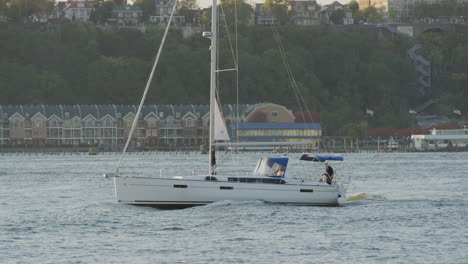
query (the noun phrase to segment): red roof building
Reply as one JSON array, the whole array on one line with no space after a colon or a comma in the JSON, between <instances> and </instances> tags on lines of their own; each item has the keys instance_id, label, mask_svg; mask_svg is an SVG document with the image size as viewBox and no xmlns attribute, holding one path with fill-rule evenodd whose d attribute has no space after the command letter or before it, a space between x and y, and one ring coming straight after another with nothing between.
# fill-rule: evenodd
<instances>
[{"instance_id":1,"label":"red roof building","mask_svg":"<svg viewBox=\"0 0 468 264\"><path fill-rule=\"evenodd\" d=\"M95 9L90 1L77 1L69 0L66 4L66 6L64 10L65 16L65 18L71 21L80 21L84 22L89 20L92 12Z\"/></svg>"}]
</instances>

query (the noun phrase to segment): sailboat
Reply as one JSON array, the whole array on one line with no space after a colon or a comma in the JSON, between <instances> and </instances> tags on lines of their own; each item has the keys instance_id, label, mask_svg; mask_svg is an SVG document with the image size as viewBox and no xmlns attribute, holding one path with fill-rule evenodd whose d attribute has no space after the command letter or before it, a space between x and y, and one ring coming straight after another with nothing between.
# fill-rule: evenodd
<instances>
[{"instance_id":1,"label":"sailboat","mask_svg":"<svg viewBox=\"0 0 468 264\"><path fill-rule=\"evenodd\" d=\"M213 0L211 32L204 32L203 36L211 39L210 115L208 172L204 175L180 175L171 177L163 175L158 177L130 176L122 175L118 168L114 174L103 175L108 179L112 179L114 183L117 202L125 204L150 206L167 209L176 208L183 208L207 204L224 200L238 201L257 200L273 203L292 205L318 205L335 206L344 204L346 200L346 190L343 183L337 179L337 175L322 175L329 180L312 179L298 175L290 175L286 173L288 167L289 157L272 158L264 157L260 158L252 173L246 176L224 175L216 173L216 166L215 139L229 140L227 131L216 98L216 93L217 19L217 0ZM343 157L337 156L321 156L305 153L300 156L300 161L308 162L343 161ZM163 39L138 110L136 116L138 117L140 112L162 48L176 5L174 5ZM130 135L121 157L125 152L137 121L136 117Z\"/></svg>"}]
</instances>

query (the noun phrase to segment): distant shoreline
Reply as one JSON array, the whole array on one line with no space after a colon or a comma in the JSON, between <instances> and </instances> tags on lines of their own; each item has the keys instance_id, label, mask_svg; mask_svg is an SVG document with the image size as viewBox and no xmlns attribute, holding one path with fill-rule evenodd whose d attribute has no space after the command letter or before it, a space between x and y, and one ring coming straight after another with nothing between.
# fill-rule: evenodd
<instances>
[{"instance_id":1,"label":"distant shoreline","mask_svg":"<svg viewBox=\"0 0 468 264\"><path fill-rule=\"evenodd\" d=\"M0 155L11 154L49 154L54 155L67 154L71 154L75 153L78 154L101 155L105 153L121 153L121 148L117 148L117 147L102 149L95 147L0 147ZM326 150L314 150L313 153L403 153L416 152L420 153L429 152L468 152L468 148L444 149L437 150L417 151L413 149L407 149L409 148L393 151L379 151L376 149L368 149L348 150L338 149L334 151ZM164 153L168 152L175 153L200 153L200 149L196 147L162 147L158 148L145 148L131 149L126 152L131 153L146 153L151 154L151 152L159 152ZM290 151L278 152L277 151L262 149L264 150L241 150L238 152L264 152L271 153L275 155L278 155L286 153L290 153L311 152L299 149Z\"/></svg>"}]
</instances>

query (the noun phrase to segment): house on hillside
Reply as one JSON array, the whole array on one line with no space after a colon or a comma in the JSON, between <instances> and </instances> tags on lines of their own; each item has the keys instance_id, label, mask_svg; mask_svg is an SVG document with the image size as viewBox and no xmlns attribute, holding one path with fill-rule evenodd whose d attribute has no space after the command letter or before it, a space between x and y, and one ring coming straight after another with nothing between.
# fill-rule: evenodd
<instances>
[{"instance_id":1,"label":"house on hillside","mask_svg":"<svg viewBox=\"0 0 468 264\"><path fill-rule=\"evenodd\" d=\"M320 23L319 17L319 13L321 9L315 0L290 0L290 6L292 15L291 18L293 25L315 25Z\"/></svg>"},{"instance_id":2,"label":"house on hillside","mask_svg":"<svg viewBox=\"0 0 468 264\"><path fill-rule=\"evenodd\" d=\"M255 24L264 25L279 24L279 21L273 16L269 10L263 7L264 3L252 3L254 11L254 22Z\"/></svg>"},{"instance_id":3,"label":"house on hillside","mask_svg":"<svg viewBox=\"0 0 468 264\"><path fill-rule=\"evenodd\" d=\"M334 1L334 2L328 5L324 5L320 13L320 19L321 23L326 24L345 24L343 25L353 24L354 22L351 9L347 5L343 5L336 1Z\"/></svg>"},{"instance_id":4,"label":"house on hillside","mask_svg":"<svg viewBox=\"0 0 468 264\"><path fill-rule=\"evenodd\" d=\"M139 6L135 5L118 5L120 6L115 6L112 11L112 15L110 19L108 19L109 22L114 23L121 25L134 25L138 24L141 19L143 15L143 11L142 10Z\"/></svg>"},{"instance_id":5,"label":"house on hillside","mask_svg":"<svg viewBox=\"0 0 468 264\"><path fill-rule=\"evenodd\" d=\"M91 1L75 1L71 0L64 5L66 5L64 9L64 15L65 19L72 21L86 22L89 21L91 14L94 9L93 5Z\"/></svg>"},{"instance_id":6,"label":"house on hillside","mask_svg":"<svg viewBox=\"0 0 468 264\"><path fill-rule=\"evenodd\" d=\"M154 5L155 11L154 15L150 16L149 18L149 22L159 24L166 24L169 20L173 6L174 2L170 0L154 0ZM185 16L181 16L177 15L177 9L172 19L174 25L175 24L184 24L185 22Z\"/></svg>"}]
</instances>

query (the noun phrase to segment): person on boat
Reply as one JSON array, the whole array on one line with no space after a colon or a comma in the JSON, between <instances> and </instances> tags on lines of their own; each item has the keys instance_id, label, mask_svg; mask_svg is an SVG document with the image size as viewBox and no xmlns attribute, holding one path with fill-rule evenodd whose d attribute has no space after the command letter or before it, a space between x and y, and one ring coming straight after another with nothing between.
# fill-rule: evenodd
<instances>
[{"instance_id":1,"label":"person on boat","mask_svg":"<svg viewBox=\"0 0 468 264\"><path fill-rule=\"evenodd\" d=\"M280 176L283 177L284 175L284 167L283 166L279 166L281 167L277 170L276 175L276 176Z\"/></svg>"},{"instance_id":2,"label":"person on boat","mask_svg":"<svg viewBox=\"0 0 468 264\"><path fill-rule=\"evenodd\" d=\"M332 180L331 182L331 177L327 174L329 173L323 173L320 180L318 181L322 182L326 182L327 184L331 184Z\"/></svg>"},{"instance_id":3,"label":"person on boat","mask_svg":"<svg viewBox=\"0 0 468 264\"><path fill-rule=\"evenodd\" d=\"M325 163L325 167L326 173L323 173L322 176L320 180L322 182L328 182L326 183L330 184L332 183L332 179L333 175L334 172L332 167L327 164L329 163Z\"/></svg>"},{"instance_id":4,"label":"person on boat","mask_svg":"<svg viewBox=\"0 0 468 264\"><path fill-rule=\"evenodd\" d=\"M326 172L327 172L331 179L334 175L334 171L332 167L327 163L324 163Z\"/></svg>"}]
</instances>

